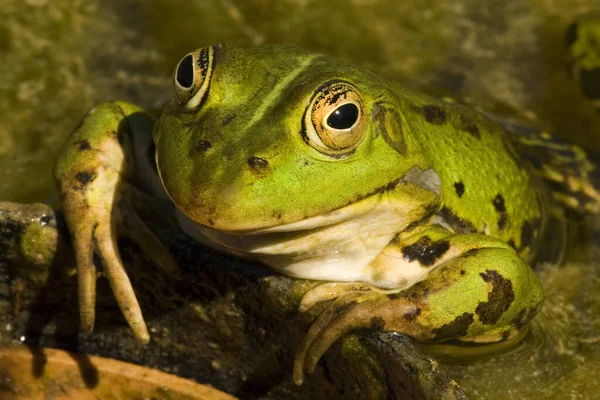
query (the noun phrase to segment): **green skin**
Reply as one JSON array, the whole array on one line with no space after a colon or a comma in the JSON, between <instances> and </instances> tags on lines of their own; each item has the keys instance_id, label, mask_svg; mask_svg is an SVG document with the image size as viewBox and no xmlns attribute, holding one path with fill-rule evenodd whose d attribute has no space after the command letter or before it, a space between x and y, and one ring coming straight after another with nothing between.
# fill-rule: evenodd
<instances>
[{"instance_id":1,"label":"green skin","mask_svg":"<svg viewBox=\"0 0 600 400\"><path fill-rule=\"evenodd\" d=\"M136 337L145 343L150 339L134 293L119 256L115 238L122 233L132 236L157 264L176 275L176 267L163 246L135 213L133 204L148 197L135 187L141 182L164 206L172 200L186 232L207 245L242 257L260 260L282 273L301 278L329 281L308 292L299 306L303 313L322 301L335 300L314 322L297 353L293 379L299 384L333 342L352 329L369 328L402 332L422 342L439 342L451 339L484 343L513 338L536 315L544 300L540 282L528 264L538 251L547 215L547 197L539 185L554 178L547 170L561 162L543 144L547 142L564 153L565 149L580 154L577 148L557 143L546 134L519 138L490 117L466 107L432 98L353 66L291 47L278 46L246 49L222 45L191 52L192 63L180 62L174 77L175 96L156 122L139 108L124 102L102 104L89 113L65 145L55 169L65 215L73 236L78 269L82 329L93 331L96 271L92 254L98 254L117 300ZM323 115L352 100L361 113L352 129L330 130ZM518 155L519 149L539 146L547 163L535 168ZM158 178L146 156L151 148L151 132L156 151ZM575 174L585 183L590 167L585 156ZM342 96L330 96L342 81Z\"/></svg>"}]
</instances>

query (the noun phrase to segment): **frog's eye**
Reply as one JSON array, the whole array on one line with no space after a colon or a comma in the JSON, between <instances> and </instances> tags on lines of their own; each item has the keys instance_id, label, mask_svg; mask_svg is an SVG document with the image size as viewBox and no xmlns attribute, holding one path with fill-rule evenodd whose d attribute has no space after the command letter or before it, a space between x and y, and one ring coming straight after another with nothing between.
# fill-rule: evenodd
<instances>
[{"instance_id":1,"label":"frog's eye","mask_svg":"<svg viewBox=\"0 0 600 400\"><path fill-rule=\"evenodd\" d=\"M367 127L363 104L358 90L348 82L334 81L324 85L317 90L305 114L304 123L307 141L315 149L326 154L339 157L348 154L358 146L366 135Z\"/></svg>"},{"instance_id":2,"label":"frog's eye","mask_svg":"<svg viewBox=\"0 0 600 400\"><path fill-rule=\"evenodd\" d=\"M217 48L215 46L200 49L186 55L178 64L175 72L173 82L175 94L180 104L185 108L189 110L194 110L202 104L207 94L216 58L216 52Z\"/></svg>"}]
</instances>

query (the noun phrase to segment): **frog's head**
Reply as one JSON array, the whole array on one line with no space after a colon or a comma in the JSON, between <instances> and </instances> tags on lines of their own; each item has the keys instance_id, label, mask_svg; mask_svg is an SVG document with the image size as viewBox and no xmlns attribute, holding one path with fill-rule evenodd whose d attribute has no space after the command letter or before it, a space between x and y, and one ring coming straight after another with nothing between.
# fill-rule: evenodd
<instances>
[{"instance_id":1,"label":"frog's head","mask_svg":"<svg viewBox=\"0 0 600 400\"><path fill-rule=\"evenodd\" d=\"M217 229L229 231L263 230L323 215L394 187L405 174L422 160L416 147L403 131L401 117L391 91L369 72L362 72L347 64L287 46L264 47L259 49L242 49L228 44L200 49L185 56L176 67L173 80L175 95L158 122L154 134L158 170L166 191L181 211L195 222Z\"/></svg>"}]
</instances>

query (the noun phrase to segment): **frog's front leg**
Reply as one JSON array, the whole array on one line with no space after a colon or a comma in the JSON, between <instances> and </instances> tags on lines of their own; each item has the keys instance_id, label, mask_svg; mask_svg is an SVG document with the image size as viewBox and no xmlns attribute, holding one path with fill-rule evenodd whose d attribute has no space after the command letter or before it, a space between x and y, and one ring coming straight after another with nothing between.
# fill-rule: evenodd
<instances>
[{"instance_id":1,"label":"frog's front leg","mask_svg":"<svg viewBox=\"0 0 600 400\"><path fill-rule=\"evenodd\" d=\"M334 301L316 320L305 337L296 357L294 368L294 381L301 385L305 371L311 373L324 352L338 339L352 330L363 328L401 332L421 342L437 342L453 339L482 343L498 341L514 337L520 327L527 323L539 310L543 301L543 291L539 280L533 271L518 255L512 247L497 239L479 234L453 234L438 226L419 228L411 232L399 234L379 255L366 270L375 265L379 274L400 277L402 268L408 270L408 279L414 279L417 268L422 270L421 280L407 288L396 290L370 289L362 284L347 284L347 291L342 294L340 289L333 290L330 283L313 289L306 294L310 300L301 302L304 310L319 300L324 301L336 297Z\"/></svg>"},{"instance_id":2,"label":"frog's front leg","mask_svg":"<svg viewBox=\"0 0 600 400\"><path fill-rule=\"evenodd\" d=\"M150 197L133 185L140 179L136 173L134 142L150 145L153 122L151 117L133 105L120 102L103 104L89 112L77 130L67 139L55 167L55 178L61 194L61 201L66 220L72 235L77 266L80 313L82 329L89 334L94 327L96 281L98 274L94 261L94 254L98 255L103 265L106 276L122 312L137 338L143 342L149 342L149 335L136 297L118 252L117 241L118 235L124 234L135 239L144 253L151 256L157 264L173 274L177 270L169 253L136 214L131 205L137 201L146 201Z\"/></svg>"}]
</instances>

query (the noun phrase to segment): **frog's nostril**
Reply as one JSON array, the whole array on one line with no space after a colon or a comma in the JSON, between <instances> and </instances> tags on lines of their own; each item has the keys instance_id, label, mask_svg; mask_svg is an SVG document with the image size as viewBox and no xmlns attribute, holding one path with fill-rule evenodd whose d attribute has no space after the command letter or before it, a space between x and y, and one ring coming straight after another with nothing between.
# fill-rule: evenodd
<instances>
[{"instance_id":1,"label":"frog's nostril","mask_svg":"<svg viewBox=\"0 0 600 400\"><path fill-rule=\"evenodd\" d=\"M198 140L195 145L194 148L198 153L204 153L209 150L212 146L211 142L207 140Z\"/></svg>"},{"instance_id":2,"label":"frog's nostril","mask_svg":"<svg viewBox=\"0 0 600 400\"><path fill-rule=\"evenodd\" d=\"M260 172L264 171L268 168L269 164L267 160L264 159L259 157L252 156L248 158L248 165L253 169L258 172Z\"/></svg>"}]
</instances>

